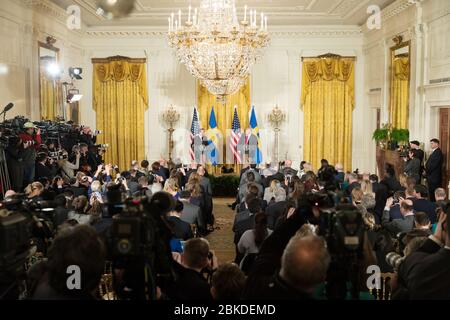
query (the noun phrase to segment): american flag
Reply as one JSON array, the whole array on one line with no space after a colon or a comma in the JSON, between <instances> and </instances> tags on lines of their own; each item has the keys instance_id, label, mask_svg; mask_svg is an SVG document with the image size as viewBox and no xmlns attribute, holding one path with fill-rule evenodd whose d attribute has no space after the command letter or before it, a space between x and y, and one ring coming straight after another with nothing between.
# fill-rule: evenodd
<instances>
[{"instance_id":1,"label":"american flag","mask_svg":"<svg viewBox=\"0 0 450 320\"><path fill-rule=\"evenodd\" d=\"M237 111L237 106L235 106L234 110L234 114L231 131L230 148L232 152L237 163L241 163L241 158L237 148L238 143L241 136L241 130L240 123Z\"/></svg>"},{"instance_id":2,"label":"american flag","mask_svg":"<svg viewBox=\"0 0 450 320\"><path fill-rule=\"evenodd\" d=\"M192 121L190 139L190 143L191 147L189 150L190 156L192 161L196 160L195 159L194 146L194 137L199 134L200 130L199 120L197 110L194 106L194 111Z\"/></svg>"}]
</instances>

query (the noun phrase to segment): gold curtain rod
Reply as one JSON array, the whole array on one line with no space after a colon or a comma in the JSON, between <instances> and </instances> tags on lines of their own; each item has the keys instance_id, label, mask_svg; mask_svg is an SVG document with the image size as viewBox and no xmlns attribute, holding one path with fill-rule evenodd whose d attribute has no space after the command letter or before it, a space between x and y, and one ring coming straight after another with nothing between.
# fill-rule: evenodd
<instances>
[{"instance_id":1,"label":"gold curtain rod","mask_svg":"<svg viewBox=\"0 0 450 320\"><path fill-rule=\"evenodd\" d=\"M92 58L92 63L108 63L114 61L118 61L125 60L131 63L146 63L148 59L144 58L132 58L121 56L112 56L114 57L102 58Z\"/></svg>"},{"instance_id":2,"label":"gold curtain rod","mask_svg":"<svg viewBox=\"0 0 450 320\"><path fill-rule=\"evenodd\" d=\"M356 61L357 59L357 57L353 56L339 56L335 55L337 56L324 56L306 57L301 57L301 61L303 61L307 59L325 59L329 58L344 59L350 59Z\"/></svg>"}]
</instances>

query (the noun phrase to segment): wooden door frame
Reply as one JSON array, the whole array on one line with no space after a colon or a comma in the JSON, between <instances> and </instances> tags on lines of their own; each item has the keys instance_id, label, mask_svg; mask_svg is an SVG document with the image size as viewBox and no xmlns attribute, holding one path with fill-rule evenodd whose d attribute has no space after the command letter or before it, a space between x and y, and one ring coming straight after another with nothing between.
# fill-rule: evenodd
<instances>
[{"instance_id":1,"label":"wooden door frame","mask_svg":"<svg viewBox=\"0 0 450 320\"><path fill-rule=\"evenodd\" d=\"M450 165L449 161L450 153L450 138L447 137L446 145L445 147L446 153L444 153L444 159L443 178L442 183L445 190L448 191L448 189L450 178L450 174L448 174L450 171ZM443 146L444 145L442 140L441 131L441 118L442 112L445 108L447 111L447 129L449 134L450 132L450 105L447 107L440 107L439 110L439 118L438 116L439 122L438 128L439 132L439 138L441 141L441 150Z\"/></svg>"}]
</instances>

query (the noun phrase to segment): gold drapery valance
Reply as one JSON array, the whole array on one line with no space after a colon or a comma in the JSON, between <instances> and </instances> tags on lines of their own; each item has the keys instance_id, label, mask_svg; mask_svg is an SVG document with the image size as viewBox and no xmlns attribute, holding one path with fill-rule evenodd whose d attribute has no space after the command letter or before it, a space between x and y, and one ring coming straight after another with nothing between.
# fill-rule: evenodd
<instances>
[{"instance_id":1,"label":"gold drapery valance","mask_svg":"<svg viewBox=\"0 0 450 320\"><path fill-rule=\"evenodd\" d=\"M250 93L250 79L248 79L238 92L232 95L227 96L227 100L225 105L218 103L216 97L198 82L197 84L198 102L198 109L201 125L206 131L209 127L209 119L212 107L214 107L217 123L217 127L226 139L224 147L221 151L224 156L223 159L226 160L226 153L230 150L228 141L229 137L226 136L227 130L231 130L234 112L234 106L237 106L238 114L242 130L249 127L249 113L251 108ZM219 167L208 166L208 170L209 172L217 175L221 173ZM240 172L240 165L231 165L234 169L235 172Z\"/></svg>"},{"instance_id":2,"label":"gold drapery valance","mask_svg":"<svg viewBox=\"0 0 450 320\"><path fill-rule=\"evenodd\" d=\"M98 143L109 143L110 147L106 154L105 162L120 166L120 170L128 170L133 160L143 160L145 155L144 123L144 116L148 106L146 59L135 60L123 57L113 57L105 59L92 59L94 69L93 76L93 107L96 112L96 119L97 129L104 132L99 137Z\"/></svg>"},{"instance_id":3,"label":"gold drapery valance","mask_svg":"<svg viewBox=\"0 0 450 320\"><path fill-rule=\"evenodd\" d=\"M409 113L409 90L410 68L410 61L409 57L396 57L393 61L392 85L391 96L391 107L390 114L392 126L395 128L404 129L408 129Z\"/></svg>"},{"instance_id":4,"label":"gold drapery valance","mask_svg":"<svg viewBox=\"0 0 450 320\"><path fill-rule=\"evenodd\" d=\"M94 92L98 91L100 84L108 81L121 82L128 80L138 83L140 91L140 94L144 100L145 104L148 105L148 97L146 83L147 85L146 68L146 59L132 59L118 56L104 59L98 59L96 58L92 59L94 66L94 76L97 82L94 82ZM94 111L96 104L94 100Z\"/></svg>"},{"instance_id":5,"label":"gold drapery valance","mask_svg":"<svg viewBox=\"0 0 450 320\"><path fill-rule=\"evenodd\" d=\"M305 59L303 60L301 105L304 113L304 160L310 162L316 170L320 167L320 159L327 159L331 164L342 163L345 170L351 170L352 164L352 113L355 104L354 91L354 59L349 58L329 57Z\"/></svg>"},{"instance_id":6,"label":"gold drapery valance","mask_svg":"<svg viewBox=\"0 0 450 320\"><path fill-rule=\"evenodd\" d=\"M354 58L307 58L309 59L304 59L303 64L302 89L301 104L303 106L308 95L310 93L311 83L320 80L328 81L335 80L345 82L348 87L350 97L354 104Z\"/></svg>"}]
</instances>

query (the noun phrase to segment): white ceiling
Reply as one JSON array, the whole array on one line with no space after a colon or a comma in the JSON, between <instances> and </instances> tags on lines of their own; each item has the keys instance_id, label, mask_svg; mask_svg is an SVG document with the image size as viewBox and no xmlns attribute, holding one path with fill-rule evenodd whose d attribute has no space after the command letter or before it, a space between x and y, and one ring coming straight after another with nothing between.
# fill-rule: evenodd
<instances>
[{"instance_id":1,"label":"white ceiling","mask_svg":"<svg viewBox=\"0 0 450 320\"><path fill-rule=\"evenodd\" d=\"M245 5L260 12L268 13L269 25L360 25L364 24L369 15L366 9L371 5L378 5L382 9L396 0L236 0L237 7L239 15L243 15L243 7ZM49 0L65 9L70 5L79 5L82 10L82 21L84 25L92 27L111 26L165 26L167 23L167 18L171 12L176 12L181 8L187 15L187 7L191 4L197 7L201 0L136 0L135 10L129 17L117 20L110 21L96 14L96 0Z\"/></svg>"}]
</instances>

